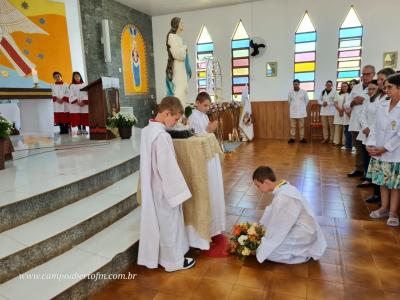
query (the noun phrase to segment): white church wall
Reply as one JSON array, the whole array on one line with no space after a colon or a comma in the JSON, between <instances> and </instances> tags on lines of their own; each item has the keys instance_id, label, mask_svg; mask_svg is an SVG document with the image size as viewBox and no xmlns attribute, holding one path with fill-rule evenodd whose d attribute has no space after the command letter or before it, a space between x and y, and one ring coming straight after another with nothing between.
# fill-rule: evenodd
<instances>
[{"instance_id":1,"label":"white church wall","mask_svg":"<svg viewBox=\"0 0 400 300\"><path fill-rule=\"evenodd\" d=\"M153 17L153 33L156 85L158 101L166 94L165 83L165 71L167 56L165 42L171 18L175 16L181 17L184 22L184 29L183 36L185 44L189 47L190 60L193 70L195 70L195 45L202 25L206 26L213 40L215 49L214 54L220 62L223 76L223 98L227 100L231 99L231 64L230 41L237 22L241 19L250 37L260 37L265 40L268 48L263 55L252 58L250 82L251 88L251 100L256 101L266 101L283 100L287 98L287 92L291 87L293 78L294 38L295 31L305 11L308 11L317 32L317 58L316 81L316 95L320 94L326 80L330 79L334 81L336 77L336 64L338 40L338 29L353 4L364 27L362 64L374 64L379 70L383 63L383 52L394 51L400 51L400 26L398 26L398 13L400 9L400 2L396 0L383 0L372 2L361 0L337 0L333 1L323 0L266 0L256 2L210 9ZM278 76L266 78L265 73L265 66L267 61L278 61ZM196 81L193 76L189 83L189 100L193 101L196 95Z\"/></svg>"}]
</instances>

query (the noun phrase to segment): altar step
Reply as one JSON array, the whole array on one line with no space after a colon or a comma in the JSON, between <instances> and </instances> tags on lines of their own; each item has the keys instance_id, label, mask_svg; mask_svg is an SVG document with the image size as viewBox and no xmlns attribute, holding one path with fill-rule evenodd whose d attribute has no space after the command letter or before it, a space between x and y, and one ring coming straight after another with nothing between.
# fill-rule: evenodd
<instances>
[{"instance_id":1,"label":"altar step","mask_svg":"<svg viewBox=\"0 0 400 300\"><path fill-rule=\"evenodd\" d=\"M132 211L137 206L136 195L139 174L136 172L104 189L81 200L12 229L0 233L0 283L10 279L39 265L83 242Z\"/></svg>"},{"instance_id":2,"label":"altar step","mask_svg":"<svg viewBox=\"0 0 400 300\"><path fill-rule=\"evenodd\" d=\"M0 285L0 300L23 300L28 299L33 300L54 299L85 299L96 292L105 284L110 280L91 280L78 278L79 275L94 274L98 272L105 276L117 274L124 270L128 264L131 264L136 256L137 250L136 244L139 238L140 209L136 208L135 210L84 242L78 245L72 249L30 270L22 275L15 278ZM34 275L37 276L51 276L52 274L71 275L72 279L66 279L62 280L52 279L43 280L39 279L27 279ZM74 274L78 275L73 279Z\"/></svg>"},{"instance_id":3,"label":"altar step","mask_svg":"<svg viewBox=\"0 0 400 300\"><path fill-rule=\"evenodd\" d=\"M13 174L3 174L7 176L2 184L6 185L8 179L12 185L15 181L27 181L25 185L19 186L9 192L1 192L0 197L0 233L31 221L71 204L83 198L98 192L131 174L139 169L139 154L116 164L112 165L103 163L99 163L100 167L96 168L95 161L103 158L94 156L87 166L80 167L72 166L68 169L68 165L63 171L67 174L54 174L54 178L49 178L44 182L38 182L37 185L31 183L33 178L14 178ZM36 180L41 178L40 167L35 160L34 162L28 162L38 169L36 176L34 174ZM43 154L36 159L38 160L47 157ZM67 164L67 161L61 163ZM10 172L12 170L4 170Z\"/></svg>"}]
</instances>

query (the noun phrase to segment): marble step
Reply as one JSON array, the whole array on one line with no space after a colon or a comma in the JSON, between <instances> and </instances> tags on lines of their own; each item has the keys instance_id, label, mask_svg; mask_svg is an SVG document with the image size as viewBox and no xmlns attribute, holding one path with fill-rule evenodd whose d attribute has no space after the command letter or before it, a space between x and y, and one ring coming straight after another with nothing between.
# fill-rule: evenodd
<instances>
[{"instance_id":1,"label":"marble step","mask_svg":"<svg viewBox=\"0 0 400 300\"><path fill-rule=\"evenodd\" d=\"M136 172L110 186L81 200L12 229L0 233L0 283L4 282L61 254L81 243L123 217L137 207L136 194L140 172Z\"/></svg>"},{"instance_id":2,"label":"marble step","mask_svg":"<svg viewBox=\"0 0 400 300\"><path fill-rule=\"evenodd\" d=\"M93 157L89 165L89 162L82 163L82 166L64 166L60 172L53 175L44 174L41 182L40 164L39 166L35 160L35 167L27 168L26 172L34 173L27 177L15 178L11 173L12 169L5 174L1 174L0 211L0 233L50 213L99 191L131 174L139 169L139 156L137 152L133 155L125 154L125 160L118 159L107 159L104 163L101 157ZM11 186L9 191L7 191L7 183ZM62 164L69 164L66 160ZM43 160L42 164L47 163Z\"/></svg>"},{"instance_id":3,"label":"marble step","mask_svg":"<svg viewBox=\"0 0 400 300\"><path fill-rule=\"evenodd\" d=\"M39 300L56 298L57 299L85 299L95 292L101 287L110 281L108 279L95 280L87 279L82 279L83 275L94 274L98 272L103 275L116 274L123 272L133 261L136 256L137 246L137 241L139 240L140 208L136 208L127 215L82 243L70 250L32 269L27 272L0 285L0 299L17 300ZM34 275L36 278L47 277L55 277L52 279L32 279ZM57 276L62 276L67 279L57 279Z\"/></svg>"}]
</instances>

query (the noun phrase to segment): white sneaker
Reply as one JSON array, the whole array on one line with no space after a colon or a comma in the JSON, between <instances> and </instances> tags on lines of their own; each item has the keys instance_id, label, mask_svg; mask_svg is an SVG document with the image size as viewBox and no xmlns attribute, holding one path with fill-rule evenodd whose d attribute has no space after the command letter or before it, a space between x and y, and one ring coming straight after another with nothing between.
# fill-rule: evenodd
<instances>
[{"instance_id":1,"label":"white sneaker","mask_svg":"<svg viewBox=\"0 0 400 300\"><path fill-rule=\"evenodd\" d=\"M343 146L339 149L344 150L348 149L345 147L347 146Z\"/></svg>"}]
</instances>

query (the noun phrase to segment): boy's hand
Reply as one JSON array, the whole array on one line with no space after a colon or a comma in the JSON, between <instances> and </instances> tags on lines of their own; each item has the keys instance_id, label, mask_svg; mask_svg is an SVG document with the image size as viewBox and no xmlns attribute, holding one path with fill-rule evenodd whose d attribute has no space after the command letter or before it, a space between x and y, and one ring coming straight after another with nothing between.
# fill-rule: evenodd
<instances>
[{"instance_id":1,"label":"boy's hand","mask_svg":"<svg viewBox=\"0 0 400 300\"><path fill-rule=\"evenodd\" d=\"M212 133L215 132L216 128L217 130L218 122L216 121L212 121L214 122L209 122L209 123L206 130L207 130L208 133Z\"/></svg>"}]
</instances>

